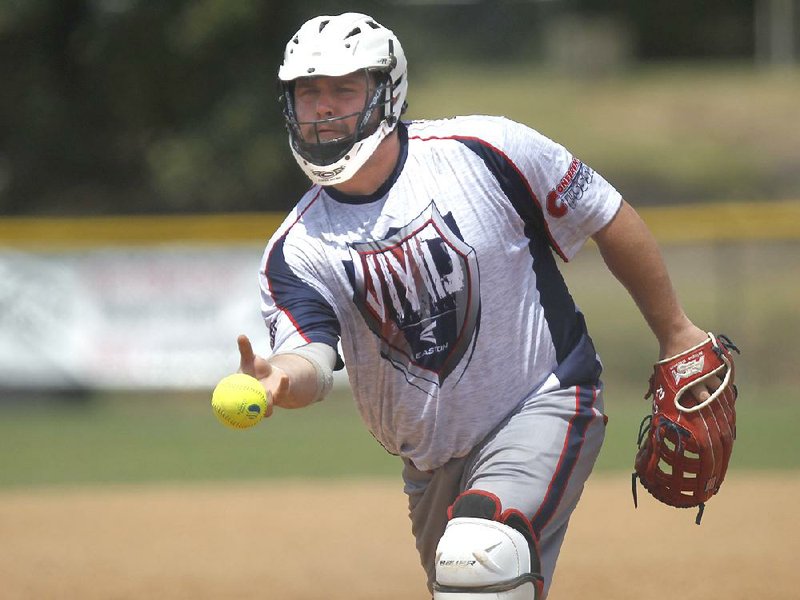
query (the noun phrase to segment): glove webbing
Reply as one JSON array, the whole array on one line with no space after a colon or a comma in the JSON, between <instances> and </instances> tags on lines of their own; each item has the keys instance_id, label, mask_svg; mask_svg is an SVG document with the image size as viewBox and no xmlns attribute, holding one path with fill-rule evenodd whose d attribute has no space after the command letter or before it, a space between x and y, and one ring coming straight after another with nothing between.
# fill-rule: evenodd
<instances>
[{"instance_id":1,"label":"glove webbing","mask_svg":"<svg viewBox=\"0 0 800 600\"><path fill-rule=\"evenodd\" d=\"M653 414L644 417L640 424L637 442L637 445L640 449L643 441L652 426ZM682 437L686 432L679 426L665 419L662 420L667 421L666 426L677 433L676 453L681 454L683 446ZM639 475L634 471L632 474L632 492L634 507L638 509L638 496L636 483ZM700 525L706 504L701 502L698 506L698 512L695 521L696 525ZM660 443L660 429L656 430L659 436L658 440Z\"/></svg>"}]
</instances>

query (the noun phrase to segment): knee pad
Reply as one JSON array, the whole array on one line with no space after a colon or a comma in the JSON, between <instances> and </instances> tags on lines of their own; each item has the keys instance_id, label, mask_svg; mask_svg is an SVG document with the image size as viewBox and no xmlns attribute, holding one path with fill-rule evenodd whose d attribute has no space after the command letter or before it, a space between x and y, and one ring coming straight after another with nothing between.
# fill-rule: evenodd
<instances>
[{"instance_id":1,"label":"knee pad","mask_svg":"<svg viewBox=\"0 0 800 600\"><path fill-rule=\"evenodd\" d=\"M436 581L434 585L434 600L539 600L542 595L543 582L540 574L538 553L529 521L518 511L502 512L498 498L488 493L472 490L459 497L449 511L450 520L438 544L435 559Z\"/></svg>"}]
</instances>

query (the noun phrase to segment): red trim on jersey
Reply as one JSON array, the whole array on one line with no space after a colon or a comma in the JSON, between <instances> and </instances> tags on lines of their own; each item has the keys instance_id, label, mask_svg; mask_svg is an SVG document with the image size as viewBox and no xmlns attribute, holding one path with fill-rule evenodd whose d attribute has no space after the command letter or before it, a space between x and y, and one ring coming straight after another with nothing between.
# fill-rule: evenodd
<instances>
[{"instance_id":1,"label":"red trim on jersey","mask_svg":"<svg viewBox=\"0 0 800 600\"><path fill-rule=\"evenodd\" d=\"M501 156L512 166L523 182L532 200L533 200L542 216L542 221L547 235L552 247L565 262L569 262L566 256L557 243L551 232L541 203L536 195L533 191L528 181L516 164L507 154L492 144L480 138L472 136L455 136L431 136L427 137L415 136L409 136L409 140L429 141L434 140L454 140L458 141L463 140L476 142L489 148Z\"/></svg>"},{"instance_id":2,"label":"red trim on jersey","mask_svg":"<svg viewBox=\"0 0 800 600\"><path fill-rule=\"evenodd\" d=\"M296 330L307 343L312 342L302 329L300 325L289 310L275 302L276 308L285 314ZM303 210L298 215L294 222L286 228L286 230L280 237L285 238L289 232L302 218L309 209L318 199L323 188L319 186L317 193ZM264 274L267 282L271 297L275 300L270 279L267 270L275 245L274 243L265 262L265 267Z\"/></svg>"}]
</instances>

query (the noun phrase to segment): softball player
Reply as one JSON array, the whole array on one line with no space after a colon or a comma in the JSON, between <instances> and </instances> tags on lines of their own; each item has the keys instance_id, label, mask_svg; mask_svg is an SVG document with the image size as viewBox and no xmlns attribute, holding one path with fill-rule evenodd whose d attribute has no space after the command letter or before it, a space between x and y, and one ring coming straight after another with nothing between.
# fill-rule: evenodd
<instances>
[{"instance_id":1,"label":"softball player","mask_svg":"<svg viewBox=\"0 0 800 600\"><path fill-rule=\"evenodd\" d=\"M530 128L501 117L471 116L435 121L401 122L408 89L406 58L395 34L364 14L349 13L310 19L289 42L279 74L292 154L313 184L267 245L261 271L262 307L274 353L268 358L255 356L248 339L240 336L241 370L259 378L279 407L300 407L322 399L331 387L332 371L346 364L354 398L366 426L387 451L401 458L413 532L433 597L442 600L500 598L510 600L545 599L568 523L601 447L605 429L600 364L585 323L558 270L556 257L569 261L589 238L594 238L612 272L628 287L661 344L662 354L671 355L706 338L681 311L652 237L633 211L605 179L563 148Z\"/></svg>"}]
</instances>

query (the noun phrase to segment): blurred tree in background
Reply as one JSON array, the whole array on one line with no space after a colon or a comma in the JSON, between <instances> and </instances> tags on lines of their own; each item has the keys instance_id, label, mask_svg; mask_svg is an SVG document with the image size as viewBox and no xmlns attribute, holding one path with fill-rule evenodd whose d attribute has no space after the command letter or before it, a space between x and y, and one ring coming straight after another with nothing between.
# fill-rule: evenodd
<instances>
[{"instance_id":1,"label":"blurred tree in background","mask_svg":"<svg viewBox=\"0 0 800 600\"><path fill-rule=\"evenodd\" d=\"M706 0L702 2L663 0L634 1L628 0L575 0L575 5L589 14L610 14L629 24L635 33L637 57L644 60L656 60L694 58L751 58L754 51L753 25L754 11L754 0Z\"/></svg>"},{"instance_id":2,"label":"blurred tree in background","mask_svg":"<svg viewBox=\"0 0 800 600\"><path fill-rule=\"evenodd\" d=\"M285 36L297 20L297 15L275 3L250 0L154 1L116 0L27 0L23 2L4 2L0 18L1 75L6 90L2 97L2 128L3 210L10 214L42 211L57 213L230 210L264 203L268 187L280 187L289 173L283 167L281 125L276 109L274 74Z\"/></svg>"},{"instance_id":3,"label":"blurred tree in background","mask_svg":"<svg viewBox=\"0 0 800 600\"><path fill-rule=\"evenodd\" d=\"M425 65L445 61L504 63L541 57L549 26L563 15L578 14L589 20L604 15L625 25L634 59L661 59L695 57L752 58L753 0L665 1L614 0L478 1L458 3L420 0L388 0L371 2L235 0L0 0L0 215L283 210L292 205L307 183L291 159L277 102L275 75L287 39L307 17L356 10L368 12L399 33L416 73L424 73Z\"/></svg>"}]
</instances>

